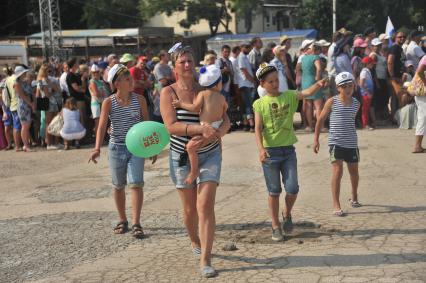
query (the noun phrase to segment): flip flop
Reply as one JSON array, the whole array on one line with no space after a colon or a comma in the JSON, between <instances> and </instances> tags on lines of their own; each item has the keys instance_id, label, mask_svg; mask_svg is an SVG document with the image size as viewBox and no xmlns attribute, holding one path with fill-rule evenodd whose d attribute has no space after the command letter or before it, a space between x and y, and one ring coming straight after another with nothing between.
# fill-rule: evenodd
<instances>
[{"instance_id":1,"label":"flip flop","mask_svg":"<svg viewBox=\"0 0 426 283\"><path fill-rule=\"evenodd\" d=\"M356 208L360 207L363 205L361 204L357 201L352 201L354 200L350 199L348 200L351 206L351 207Z\"/></svg>"},{"instance_id":2,"label":"flip flop","mask_svg":"<svg viewBox=\"0 0 426 283\"><path fill-rule=\"evenodd\" d=\"M338 211L333 211L333 215L338 217L342 217L345 216L345 212L344 214L343 210L336 210Z\"/></svg>"},{"instance_id":3,"label":"flip flop","mask_svg":"<svg viewBox=\"0 0 426 283\"><path fill-rule=\"evenodd\" d=\"M425 151L425 149L420 149L422 150L416 150L411 153L417 154L415 153L424 153Z\"/></svg>"}]
</instances>

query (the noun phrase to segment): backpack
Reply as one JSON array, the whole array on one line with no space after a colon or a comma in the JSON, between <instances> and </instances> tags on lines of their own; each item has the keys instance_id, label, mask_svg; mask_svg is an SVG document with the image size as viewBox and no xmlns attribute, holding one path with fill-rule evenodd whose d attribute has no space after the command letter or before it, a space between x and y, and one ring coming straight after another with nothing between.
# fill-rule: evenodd
<instances>
[{"instance_id":1,"label":"backpack","mask_svg":"<svg viewBox=\"0 0 426 283\"><path fill-rule=\"evenodd\" d=\"M10 107L11 103L11 96L7 86L5 82L5 85L2 92L2 100L4 105L8 108Z\"/></svg>"}]
</instances>

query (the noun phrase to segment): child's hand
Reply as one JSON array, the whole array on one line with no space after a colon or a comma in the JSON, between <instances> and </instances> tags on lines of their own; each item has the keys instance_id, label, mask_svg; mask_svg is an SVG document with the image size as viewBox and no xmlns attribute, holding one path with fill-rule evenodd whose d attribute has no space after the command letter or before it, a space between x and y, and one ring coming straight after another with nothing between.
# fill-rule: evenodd
<instances>
[{"instance_id":1,"label":"child's hand","mask_svg":"<svg viewBox=\"0 0 426 283\"><path fill-rule=\"evenodd\" d=\"M93 163L97 164L97 158L99 158L100 154L100 150L93 150L90 156L88 163L90 163L90 161L93 161Z\"/></svg>"},{"instance_id":2,"label":"child's hand","mask_svg":"<svg viewBox=\"0 0 426 283\"><path fill-rule=\"evenodd\" d=\"M315 140L317 141L314 141L314 144L313 149L316 154L320 151L319 150L320 146L319 141Z\"/></svg>"},{"instance_id":3,"label":"child's hand","mask_svg":"<svg viewBox=\"0 0 426 283\"><path fill-rule=\"evenodd\" d=\"M316 83L322 88L323 88L327 87L329 83L329 79L327 78L325 78L320 80Z\"/></svg>"},{"instance_id":4,"label":"child's hand","mask_svg":"<svg viewBox=\"0 0 426 283\"><path fill-rule=\"evenodd\" d=\"M259 158L260 162L263 163L265 162L268 157L270 157L267 151L265 150L267 149L263 149L260 151Z\"/></svg>"},{"instance_id":5,"label":"child's hand","mask_svg":"<svg viewBox=\"0 0 426 283\"><path fill-rule=\"evenodd\" d=\"M9 118L8 114L5 112L3 114L2 121L7 121Z\"/></svg>"},{"instance_id":6,"label":"child's hand","mask_svg":"<svg viewBox=\"0 0 426 283\"><path fill-rule=\"evenodd\" d=\"M173 100L172 103L173 107L176 108L180 108L181 107L181 103L180 100Z\"/></svg>"}]
</instances>

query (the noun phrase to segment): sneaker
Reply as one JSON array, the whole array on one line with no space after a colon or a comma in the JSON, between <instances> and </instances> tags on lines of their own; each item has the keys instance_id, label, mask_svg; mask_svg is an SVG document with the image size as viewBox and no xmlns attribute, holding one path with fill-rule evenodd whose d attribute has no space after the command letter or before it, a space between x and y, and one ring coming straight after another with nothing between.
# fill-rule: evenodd
<instances>
[{"instance_id":1,"label":"sneaker","mask_svg":"<svg viewBox=\"0 0 426 283\"><path fill-rule=\"evenodd\" d=\"M208 278L215 277L217 274L216 270L213 267L209 266L205 266L200 269L200 271L202 276L206 278Z\"/></svg>"},{"instance_id":2,"label":"sneaker","mask_svg":"<svg viewBox=\"0 0 426 283\"><path fill-rule=\"evenodd\" d=\"M58 147L55 145L47 145L47 148L45 149L50 150L58 150Z\"/></svg>"},{"instance_id":3,"label":"sneaker","mask_svg":"<svg viewBox=\"0 0 426 283\"><path fill-rule=\"evenodd\" d=\"M285 217L283 216L282 230L286 233L290 233L292 232L294 227L293 224L291 216L287 217Z\"/></svg>"},{"instance_id":4,"label":"sneaker","mask_svg":"<svg viewBox=\"0 0 426 283\"><path fill-rule=\"evenodd\" d=\"M278 229L272 229L272 240L275 241L282 241L284 238L282 232L280 228L276 228Z\"/></svg>"}]
</instances>

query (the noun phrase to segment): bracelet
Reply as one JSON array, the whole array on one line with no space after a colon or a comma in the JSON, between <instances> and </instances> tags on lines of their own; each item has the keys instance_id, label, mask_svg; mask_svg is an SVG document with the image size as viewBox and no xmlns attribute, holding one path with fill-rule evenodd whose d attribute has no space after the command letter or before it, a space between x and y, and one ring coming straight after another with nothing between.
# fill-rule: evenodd
<instances>
[{"instance_id":1,"label":"bracelet","mask_svg":"<svg viewBox=\"0 0 426 283\"><path fill-rule=\"evenodd\" d=\"M188 135L188 129L189 125L187 124L186 123L185 134L187 137Z\"/></svg>"}]
</instances>

